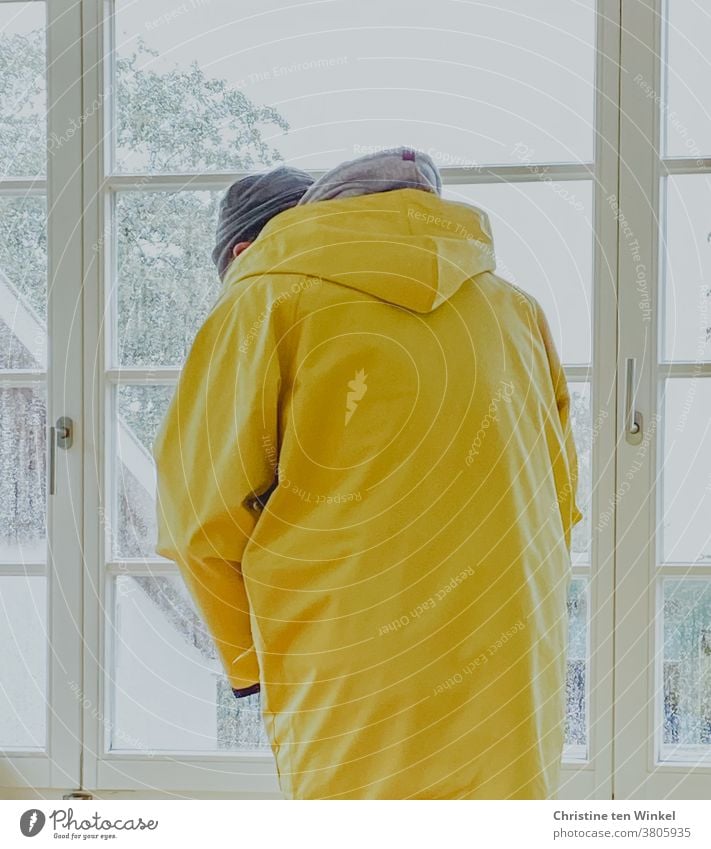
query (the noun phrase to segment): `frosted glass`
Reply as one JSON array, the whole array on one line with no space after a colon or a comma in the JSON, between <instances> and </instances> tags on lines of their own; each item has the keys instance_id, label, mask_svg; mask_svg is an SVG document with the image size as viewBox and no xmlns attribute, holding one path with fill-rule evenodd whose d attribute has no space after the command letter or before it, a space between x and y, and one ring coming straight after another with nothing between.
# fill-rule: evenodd
<instances>
[{"instance_id":1,"label":"frosted glass","mask_svg":"<svg viewBox=\"0 0 711 849\"><path fill-rule=\"evenodd\" d=\"M685 175L667 179L666 235L664 246L666 254L664 293L664 326L663 352L665 360L708 361L711 357L711 224L708 213L711 203L711 177L702 175Z\"/></svg>"},{"instance_id":2,"label":"frosted glass","mask_svg":"<svg viewBox=\"0 0 711 849\"><path fill-rule=\"evenodd\" d=\"M662 118L666 119L666 151L667 155L694 158L711 154L711 92L707 83L711 69L708 46L711 41L711 16L708 5L700 0L669 0L664 5L667 15L667 45L666 66L667 88Z\"/></svg>"},{"instance_id":3,"label":"frosted glass","mask_svg":"<svg viewBox=\"0 0 711 849\"><path fill-rule=\"evenodd\" d=\"M9 177L37 176L45 173L47 153L63 141L58 137L48 142L46 135L46 72L45 4L41 2L2 2L0 6L0 107L0 178Z\"/></svg>"},{"instance_id":4,"label":"frosted glass","mask_svg":"<svg viewBox=\"0 0 711 849\"><path fill-rule=\"evenodd\" d=\"M46 203L43 197L0 196L0 369L44 369L46 365L46 298L47 292ZM0 113L0 142L2 137L2 117Z\"/></svg>"},{"instance_id":5,"label":"frosted glass","mask_svg":"<svg viewBox=\"0 0 711 849\"><path fill-rule=\"evenodd\" d=\"M45 577L0 576L0 697L0 749L29 749L44 748L46 740L46 718L47 702L46 679L47 657L46 608L46 581Z\"/></svg>"},{"instance_id":6,"label":"frosted glass","mask_svg":"<svg viewBox=\"0 0 711 849\"><path fill-rule=\"evenodd\" d=\"M444 194L449 199L483 208L489 215L493 232L498 274L537 298L546 314L562 361L566 364L587 364L591 361L592 337L593 207L592 183L588 181L566 181L558 183L517 183L446 186Z\"/></svg>"},{"instance_id":7,"label":"frosted glass","mask_svg":"<svg viewBox=\"0 0 711 849\"><path fill-rule=\"evenodd\" d=\"M0 505L0 562L22 564L44 562L46 554L46 521L45 517L46 467L45 388L11 387L0 385Z\"/></svg>"},{"instance_id":8,"label":"frosted glass","mask_svg":"<svg viewBox=\"0 0 711 849\"><path fill-rule=\"evenodd\" d=\"M220 282L210 255L214 244L219 192L123 192L116 197L116 216L118 261L117 275L116 355L121 366L181 366L196 332L216 300Z\"/></svg>"},{"instance_id":9,"label":"frosted glass","mask_svg":"<svg viewBox=\"0 0 711 849\"><path fill-rule=\"evenodd\" d=\"M673 580L664 581L663 614L663 705L662 758L672 760L699 760L711 757L711 580Z\"/></svg>"},{"instance_id":10,"label":"frosted glass","mask_svg":"<svg viewBox=\"0 0 711 849\"><path fill-rule=\"evenodd\" d=\"M199 618L180 578L120 575L115 580L115 608L114 655L107 667L113 694L114 715L111 730L110 748L120 750L189 750L193 751L240 750L268 747L261 719L259 695L236 699L225 678L212 641Z\"/></svg>"},{"instance_id":11,"label":"frosted glass","mask_svg":"<svg viewBox=\"0 0 711 849\"><path fill-rule=\"evenodd\" d=\"M590 384L568 382L571 400L571 410L570 417L578 460L578 483L576 499L579 508L583 514L583 518L573 529L571 544L571 552L574 563L591 563L591 542L592 532L591 517L593 437L590 401Z\"/></svg>"},{"instance_id":12,"label":"frosted glass","mask_svg":"<svg viewBox=\"0 0 711 849\"><path fill-rule=\"evenodd\" d=\"M711 458L711 381L700 378L666 380L664 385L663 456L657 459L662 471L661 553L664 562L703 563L711 562Z\"/></svg>"},{"instance_id":13,"label":"frosted glass","mask_svg":"<svg viewBox=\"0 0 711 849\"><path fill-rule=\"evenodd\" d=\"M112 527L108 529L115 556L121 558L155 557L156 538L155 491L155 473L152 452L152 444L175 389L171 386L135 385L122 385L117 388L118 408L118 420L116 425L117 443L117 464L115 468L115 489L118 515L116 533Z\"/></svg>"},{"instance_id":14,"label":"frosted glass","mask_svg":"<svg viewBox=\"0 0 711 849\"><path fill-rule=\"evenodd\" d=\"M564 757L571 759L585 758L587 753L587 728L588 722L587 707L588 610L587 583L584 579L573 579L570 584L568 596L569 629L568 642L566 698L567 713Z\"/></svg>"}]
</instances>

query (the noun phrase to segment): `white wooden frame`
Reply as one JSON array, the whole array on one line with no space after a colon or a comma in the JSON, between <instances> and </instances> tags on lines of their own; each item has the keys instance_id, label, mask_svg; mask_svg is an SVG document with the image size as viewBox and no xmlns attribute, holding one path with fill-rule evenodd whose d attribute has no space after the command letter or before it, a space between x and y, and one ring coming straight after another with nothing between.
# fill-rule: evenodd
<instances>
[{"instance_id":1,"label":"white wooden frame","mask_svg":"<svg viewBox=\"0 0 711 849\"><path fill-rule=\"evenodd\" d=\"M637 407L645 417L645 431L654 425L657 429L644 456L625 440L622 416L618 417L617 475L620 482L632 474L629 489L618 505L617 532L615 708L616 712L615 782L617 798L661 799L668 798L710 799L711 795L711 764L661 761L659 747L662 685L661 670L661 581L666 577L711 577L711 567L695 564L657 565L656 539L660 521L658 450L661 428L660 389L665 376L711 378L711 364L664 363L659 356L664 305L660 296L660 262L664 217L663 198L664 176L676 174L711 173L711 159L670 159L663 157L661 109L633 78L639 73L664 104L665 100L663 67L664 47L663 0L623 0L620 154L620 208L640 245L641 262L646 266L651 320L645 321L635 284L636 264L630 251L620 248L620 374L627 357L637 357ZM622 411L624 386L620 379L617 407Z\"/></svg>"},{"instance_id":2,"label":"white wooden frame","mask_svg":"<svg viewBox=\"0 0 711 849\"><path fill-rule=\"evenodd\" d=\"M18 566L17 574L43 574L47 575L48 701L47 744L44 752L12 753L2 757L0 785L51 788L77 787L80 782L82 683L81 652L82 641L81 600L83 512L81 443L83 415L81 361L83 327L81 281L82 198L81 193L81 134L67 132L81 112L81 58L76 47L81 34L80 9L74 0L52 0L46 4L48 80L47 84L48 134L56 133L65 142L53 148L48 158L46 179L0 181L0 189L15 194L46 192L48 216L48 267L47 422L52 423L60 416L70 416L75 422L75 448L57 453L57 494L48 498L47 533L48 555L46 569ZM26 378L18 374L16 383L25 382Z\"/></svg>"},{"instance_id":3,"label":"white wooden frame","mask_svg":"<svg viewBox=\"0 0 711 849\"><path fill-rule=\"evenodd\" d=\"M141 792L156 790L232 792L236 794L277 795L278 789L271 753L180 755L103 753L99 723L90 716L85 717L84 785L102 791L123 788ZM593 179L595 184L597 239L595 254L594 320L597 327L615 327L616 224L600 200L616 190L617 108L619 28L619 2L601 0L598 33L596 165L552 165L544 175L555 180ZM593 569L576 565L575 574L591 578L589 589L595 612L591 625L590 698L592 717L589 746L590 758L564 764L561 796L573 798L609 798L611 791L611 663L613 535L611 526L593 540ZM225 189L238 174L104 175L110 152L101 109L97 111L85 128L85 246L103 242L111 193L119 190ZM100 330L105 326L102 293L106 266L85 250L85 308L87 317L85 375L87 390L87 416L93 415L92 439L87 441L86 497L89 514L103 499L102 481L104 472L101 417L106 403L102 372L110 382L120 376L103 367L104 350ZM87 551L91 552L85 595L87 649L85 653L86 687L98 704L105 704L101 671L105 631L98 611L110 609L105 593L105 573L126 569L145 574L149 567L136 563L104 563L102 536L87 516ZM608 413L597 437L594 506L605 503L613 489L614 467L600 458L611 457L614 444L614 395L603 389L614 381L615 359L610 346L594 345L592 409ZM84 104L98 102L103 88L102 54L111 32L106 0L82 0L84 12ZM442 169L445 183L532 182L545 176L527 165L482 169ZM120 370L124 380L171 382L178 374L173 370ZM568 369L569 380L589 377L587 366Z\"/></svg>"}]
</instances>

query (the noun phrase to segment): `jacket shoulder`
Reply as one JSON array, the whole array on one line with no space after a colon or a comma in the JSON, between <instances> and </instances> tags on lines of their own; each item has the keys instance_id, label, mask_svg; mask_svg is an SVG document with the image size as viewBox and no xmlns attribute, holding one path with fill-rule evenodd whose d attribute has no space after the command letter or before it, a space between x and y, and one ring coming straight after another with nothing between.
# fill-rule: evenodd
<instances>
[{"instance_id":1,"label":"jacket shoulder","mask_svg":"<svg viewBox=\"0 0 711 849\"><path fill-rule=\"evenodd\" d=\"M525 316L537 323L540 309L540 304L534 296L517 285L494 272L489 272L487 275L490 279L498 294L503 298L506 303L523 310Z\"/></svg>"}]
</instances>

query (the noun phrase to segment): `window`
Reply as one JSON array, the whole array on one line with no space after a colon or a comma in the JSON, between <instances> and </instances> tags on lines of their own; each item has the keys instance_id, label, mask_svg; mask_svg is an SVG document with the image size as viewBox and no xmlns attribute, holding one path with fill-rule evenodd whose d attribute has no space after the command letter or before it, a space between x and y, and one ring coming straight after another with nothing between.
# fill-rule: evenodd
<instances>
[{"instance_id":1,"label":"window","mask_svg":"<svg viewBox=\"0 0 711 849\"><path fill-rule=\"evenodd\" d=\"M590 429L591 289L593 263L592 128L594 97L594 5L583 3L560 18L561 4L509 2L495 7L449 3L446 16L421 4L387 3L376 26L364 26L358 9L343 3L290 6L262 4L196 3L177 8L169 2L144 5L116 0L112 22L113 43L104 86L113 119L104 158L109 178L105 291L109 330L106 351L107 404L106 503L112 505L106 531L107 570L114 618L105 666L116 730L133 729L110 741L110 749L226 749L267 745L253 718L258 697L236 703L217 665L214 650L178 586L179 577L155 578L153 480L149 449L190 341L217 295L216 279L210 258L220 190L231 181L213 172L237 172L283 160L319 170L374 148L407 142L428 150L441 167L477 174L477 163L523 166L524 180L499 182L495 170L476 183L447 185L447 195L486 207L492 214L502 270L537 295L555 320L565 361L574 365L574 420L582 446ZM571 722L577 755L585 741L585 652L581 650L569 673L581 690ZM544 161L581 163L563 178L545 183L530 180ZM576 528L575 559L590 568L590 526ZM549 56L525 49L532 28L555 47ZM505 72L515 59L534 82L525 86ZM586 619L579 614L573 621L578 641L586 645ZM590 447L581 451L589 495ZM562 133L552 132L562 107L566 115ZM543 242L549 247L545 264L534 248ZM252 734L239 733L241 713Z\"/></svg>"},{"instance_id":2,"label":"window","mask_svg":"<svg viewBox=\"0 0 711 849\"><path fill-rule=\"evenodd\" d=\"M0 97L0 383L0 547L0 628L4 649L0 663L0 748L11 751L44 751L47 739L47 597L46 574L47 552L45 455L47 332L46 157L45 14L44 3L0 3L0 63L3 81Z\"/></svg>"},{"instance_id":3,"label":"window","mask_svg":"<svg viewBox=\"0 0 711 849\"><path fill-rule=\"evenodd\" d=\"M703 86L710 15L695 0L520 0L429 3L382 0L376 22L344 0L296 2L131 0L0 0L0 410L4 424L0 438L0 634L8 648L0 662L0 740L7 783L98 788L268 795L278 790L261 718L259 696L236 701L175 566L155 556L154 485L151 444L194 335L220 289L210 258L220 194L238 174L282 160L317 173L345 159L399 143L427 150L442 170L446 196L486 208L493 224L499 273L534 294L546 311L568 378L580 473L578 501L586 517L575 529L569 599L568 712L561 798L700 795L709 779L709 534L709 222L708 95ZM55 495L46 494L47 429L64 415L73 422L74 448L55 447ZM624 428L627 399L644 415L643 441L635 442ZM627 359L633 359L633 392L626 393Z\"/></svg>"}]
</instances>

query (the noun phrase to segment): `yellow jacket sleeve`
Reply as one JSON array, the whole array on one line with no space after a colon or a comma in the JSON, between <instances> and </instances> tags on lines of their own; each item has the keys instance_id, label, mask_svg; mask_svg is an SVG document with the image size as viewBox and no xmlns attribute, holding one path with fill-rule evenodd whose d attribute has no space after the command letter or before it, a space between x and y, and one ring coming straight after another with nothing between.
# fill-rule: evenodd
<instances>
[{"instance_id":1,"label":"yellow jacket sleeve","mask_svg":"<svg viewBox=\"0 0 711 849\"><path fill-rule=\"evenodd\" d=\"M570 394L566 379L545 313L535 298L531 297L536 315L538 327L546 350L563 437L563 456L555 458L557 495L565 536L566 545L570 551L572 528L584 518L576 502L578 475L578 461L570 417ZM558 468L562 465L564 474L559 473Z\"/></svg>"},{"instance_id":2,"label":"yellow jacket sleeve","mask_svg":"<svg viewBox=\"0 0 711 849\"><path fill-rule=\"evenodd\" d=\"M175 561L213 638L232 689L254 692L259 681L259 668L251 634L249 600L240 566L243 552L260 514L254 497L268 490L275 477L278 452L278 410L280 371L273 331L268 314L253 295L256 288L239 287L239 291L225 291L195 338L182 372L172 401L154 444L157 475L158 554Z\"/></svg>"}]
</instances>

